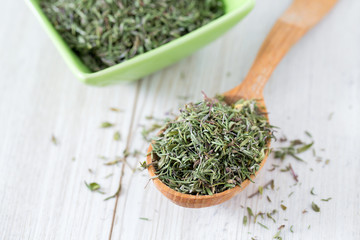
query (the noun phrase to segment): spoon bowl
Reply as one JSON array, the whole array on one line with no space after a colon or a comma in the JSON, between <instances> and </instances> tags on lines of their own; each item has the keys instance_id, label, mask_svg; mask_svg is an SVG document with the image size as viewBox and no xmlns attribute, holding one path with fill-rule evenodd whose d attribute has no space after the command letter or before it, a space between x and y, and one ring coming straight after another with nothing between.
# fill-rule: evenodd
<instances>
[{"instance_id":1,"label":"spoon bowl","mask_svg":"<svg viewBox=\"0 0 360 240\"><path fill-rule=\"evenodd\" d=\"M255 3L255 0L224 0L225 10L224 15L197 29L181 37L152 50L120 63L102 70L93 73L81 60L64 40L51 23L44 13L40 6L41 0L25 0L33 12L40 21L44 28L75 76L81 81L87 84L92 85L103 86L123 82L128 82L137 80L154 72L172 64L181 59L189 55L219 37L238 23L252 10Z\"/></svg>"},{"instance_id":2,"label":"spoon bowl","mask_svg":"<svg viewBox=\"0 0 360 240\"><path fill-rule=\"evenodd\" d=\"M152 155L150 154L152 151L152 146L150 143L147 153L147 157L146 161L148 166L148 171L150 176L153 180L153 182L157 189L165 196L173 202L178 205L183 207L192 208L199 208L208 207L220 204L230 199L243 190L252 182L248 179L242 182L240 186L235 186L235 187L222 192L211 195L194 195L181 193L172 189L166 185L160 180L156 176L156 170L152 163ZM259 169L255 174L250 176L251 179L254 180L261 169L264 165L267 159L269 151L266 151L265 155L263 159L259 165ZM258 106L260 106L265 114L265 115L268 120L268 115L266 109L263 99L258 99ZM229 97L226 100L228 104L233 103L234 99ZM267 142L267 148L271 147L270 146L270 141ZM224 94L224 95L226 99L226 95Z\"/></svg>"},{"instance_id":3,"label":"spoon bowl","mask_svg":"<svg viewBox=\"0 0 360 240\"><path fill-rule=\"evenodd\" d=\"M263 90L267 81L276 67L283 57L300 38L311 28L316 24L330 11L338 0L294 0L292 4L278 20L275 24L262 45L254 62L248 74L241 84L223 94L227 103L232 104L241 99L257 99L258 106L262 107L268 120L267 113L263 96ZM181 193L170 188L160 181L156 176L156 171L152 163L152 157L150 153L152 152L152 145L148 149L147 161L149 174L159 191L177 205L190 208L198 208L207 207L219 204L230 199L249 185L250 180L245 180L241 185L217 194L209 195L201 195L199 196ZM260 164L260 168L255 174L249 177L254 180L259 171L264 165L268 156L268 151ZM270 140L267 145L270 147Z\"/></svg>"},{"instance_id":4,"label":"spoon bowl","mask_svg":"<svg viewBox=\"0 0 360 240\"><path fill-rule=\"evenodd\" d=\"M173 202L178 205L183 207L192 208L199 208L208 207L220 204L230 199L247 187L251 182L247 179L240 185L222 192L211 195L194 195L181 193L172 189L166 185L160 180L156 176L156 170L151 164L148 168L150 177L153 178L154 184L159 191L165 196ZM259 171L264 165L266 161L268 153L266 155L260 164L260 168L256 173L256 175L250 175L251 179L254 180L256 176ZM147 165L152 163L151 155L147 155ZM148 150L148 153L152 151L151 144Z\"/></svg>"}]
</instances>

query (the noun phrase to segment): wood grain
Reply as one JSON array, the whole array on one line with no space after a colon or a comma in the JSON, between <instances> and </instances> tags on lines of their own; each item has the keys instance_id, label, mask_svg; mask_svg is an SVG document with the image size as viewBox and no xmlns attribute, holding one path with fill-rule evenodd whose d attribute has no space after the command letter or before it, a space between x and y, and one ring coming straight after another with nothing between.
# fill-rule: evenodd
<instances>
[{"instance_id":1,"label":"wood grain","mask_svg":"<svg viewBox=\"0 0 360 240\"><path fill-rule=\"evenodd\" d=\"M308 152L304 157L308 164L290 161L302 185L294 187L291 175L277 171L267 171L276 160L270 157L254 184L226 203L206 209L187 209L176 206L160 194L148 180L147 172L132 173L130 167L125 167L122 182L122 191L118 200L114 218L115 199L103 202L103 198L116 191L121 176L121 165L109 167L96 155L120 156L125 148L146 150L147 146L141 139L141 127L147 115L162 116L165 111L177 108L183 101L176 96L190 96L189 100L199 100L203 89L210 96L234 87L245 77L265 37L278 17L291 4L290 0L276 1L259 1L255 9L244 21L223 37L190 57L166 69L135 83L101 88L88 87L77 82L34 17L22 1L4 1L0 10L1 35L0 44L0 239L109 239L110 229L113 222L112 239L248 239L253 236L263 239L272 239L281 223L286 225L281 235L285 239L359 239L360 207L359 177L360 161L357 153L360 146L357 136L360 132L360 57L359 0L341 0L333 12L311 31L292 49L275 70L264 91L271 124L281 127L289 139L306 137L302 130L308 130L313 134L316 149L323 159L330 159L330 164L317 163ZM281 201L289 208L275 216L276 225L270 219L260 221L271 228L267 230L256 224L242 225L242 219L247 210L240 206L252 208L254 212L278 209ZM273 201L269 204L264 196L246 198L271 179L275 179L276 191L265 191ZM107 195L89 192L83 181L98 181L103 187ZM99 129L102 120L117 123L113 129ZM310 205L313 200L322 208L320 213L311 212ZM127 159L130 166L137 166L145 157ZM115 129L122 133L122 141L118 143L112 140ZM124 108L124 113L109 112L108 107ZM59 139L59 145L55 146L50 141L52 133ZM330 202L321 202L319 198L333 197ZM309 194L313 186L317 197ZM115 174L107 179L103 178L110 173ZM306 207L308 214L300 214ZM328 120L330 113L334 113L332 119ZM288 230L293 225L294 234ZM149 221L138 219L145 216ZM90 167L95 174L87 172Z\"/></svg>"}]
</instances>

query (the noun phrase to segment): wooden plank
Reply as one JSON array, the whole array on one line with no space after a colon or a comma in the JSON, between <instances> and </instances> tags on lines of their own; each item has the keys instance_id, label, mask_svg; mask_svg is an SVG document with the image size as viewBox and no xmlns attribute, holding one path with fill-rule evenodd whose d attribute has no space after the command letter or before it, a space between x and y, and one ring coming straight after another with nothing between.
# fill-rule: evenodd
<instances>
[{"instance_id":1,"label":"wooden plank","mask_svg":"<svg viewBox=\"0 0 360 240\"><path fill-rule=\"evenodd\" d=\"M342 236L355 240L360 234L355 225L359 220L359 207L355 204L359 197L359 192L354 181L359 166L359 162L344 159L356 157L355 149L359 147L350 132L360 132L357 123L360 117L356 112L354 102L358 102L359 98L356 94L360 90L358 66L360 62L358 56L359 48L346 50L346 54L340 53L344 49L336 46L338 35L342 35L342 40L352 46L358 41L359 31L353 34L355 38L349 40L346 36L346 30L336 23L345 10L345 6L339 5L336 12L332 13L294 48L284 60L269 82L265 92L265 96L272 123L281 127L283 132L291 139L300 137L309 141L303 131L308 129L315 137L317 153L322 156L322 163L317 163L311 152L305 154L308 164L289 161L299 176L301 186L293 186L294 181L289 173L262 171L257 182L233 199L220 206L204 209L187 209L179 207L170 202L157 191L151 183L143 190L147 183L147 173L139 173L131 175L124 184L125 191L119 206L113 234L113 239L202 239L206 237L212 239L248 239L253 236L263 239L271 239L277 232L277 228L284 223L285 227L281 234L286 239L329 239ZM178 64L142 81L139 101L135 121L142 122L146 115L160 116L170 108L176 108L181 102L176 96L190 95L190 100L200 99L200 91L205 90L210 96L218 92L224 91L239 83L239 79L244 77L261 42L259 35L265 36L276 16L268 13L266 3L262 3L246 20L223 38ZM246 210L240 206L250 206L254 212L267 212L276 209L280 212L273 217L278 221L274 224L270 219L258 220L268 226L270 231L253 222L247 226L243 226L242 220ZM266 191L273 203L269 203L264 196L250 199L246 197L271 179L275 179L277 191ZM141 144L140 129L134 129L131 147L147 149L147 144ZM321 207L321 213L316 213L310 208L313 200ZM264 169L270 169L272 164L279 164L278 160L271 157ZM256 33L251 32L254 25L246 25L247 21L251 23L257 21ZM349 24L354 21L355 12L344 21ZM341 176L345 177L347 184L346 189L341 187ZM282 2L278 9L286 8L288 2ZM320 198L334 197L328 202L322 202ZM347 119L349 128L342 124L345 115ZM281 210L280 203L288 206L286 211ZM346 168L346 176L337 170ZM313 186L317 196L309 194ZM324 162L328 158L332 161L325 167ZM341 203L350 205L345 209L340 207ZM329 114L335 112L332 120L328 120ZM341 80L350 68L351 73L346 74L346 80ZM145 216L149 221L140 220ZM181 74L185 73L185 78L181 79ZM292 225L294 233L289 232ZM304 209L309 212L302 215ZM346 92L352 93L345 97ZM344 96L339 98L333 95Z\"/></svg>"},{"instance_id":2,"label":"wooden plank","mask_svg":"<svg viewBox=\"0 0 360 240\"><path fill-rule=\"evenodd\" d=\"M103 199L116 191L120 174L120 166L104 166L104 160L99 159L97 155L104 155L112 159L117 155L121 155L125 144L113 141L113 135L116 130L120 131L123 139L127 137L135 95L137 83L103 88L97 88L85 86L76 80L34 17L23 3L8 2L2 11L0 22L5 23L14 18L12 9L16 8L19 15L12 25L2 25L8 36L0 39L2 56L0 62L3 67L0 76L0 116L0 185L1 189L0 200L0 239L107 239L109 235L115 201L103 201ZM92 193L86 188L84 181L90 182L95 181L100 183L107 195ZM115 128L101 130L100 125L104 120L116 123ZM125 113L116 113L109 110L110 106L123 109ZM53 133L59 142L56 147L50 140ZM105 176L111 173L115 174L106 180ZM87 170L92 168L93 174Z\"/></svg>"}]
</instances>

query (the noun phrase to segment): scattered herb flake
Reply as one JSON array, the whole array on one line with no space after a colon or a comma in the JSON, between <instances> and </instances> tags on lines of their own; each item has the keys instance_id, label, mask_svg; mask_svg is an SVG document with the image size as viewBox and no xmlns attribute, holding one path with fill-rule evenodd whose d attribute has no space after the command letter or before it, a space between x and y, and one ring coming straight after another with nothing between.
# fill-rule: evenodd
<instances>
[{"instance_id":1,"label":"scattered herb flake","mask_svg":"<svg viewBox=\"0 0 360 240\"><path fill-rule=\"evenodd\" d=\"M243 225L246 226L247 224L247 218L246 214L243 218Z\"/></svg>"},{"instance_id":2,"label":"scattered herb flake","mask_svg":"<svg viewBox=\"0 0 360 240\"><path fill-rule=\"evenodd\" d=\"M275 187L274 183L274 180L271 180L271 188L273 191Z\"/></svg>"},{"instance_id":3,"label":"scattered herb flake","mask_svg":"<svg viewBox=\"0 0 360 240\"><path fill-rule=\"evenodd\" d=\"M259 222L257 222L260 226L268 230L270 229L265 225Z\"/></svg>"},{"instance_id":4,"label":"scattered herb flake","mask_svg":"<svg viewBox=\"0 0 360 240\"><path fill-rule=\"evenodd\" d=\"M290 232L294 233L293 230L293 225L291 225L290 230Z\"/></svg>"},{"instance_id":5,"label":"scattered herb flake","mask_svg":"<svg viewBox=\"0 0 360 240\"><path fill-rule=\"evenodd\" d=\"M89 183L85 182L86 187L89 189L90 189L90 191L94 192L99 190L100 189L100 185L98 183L94 182L87 184Z\"/></svg>"},{"instance_id":6,"label":"scattered herb flake","mask_svg":"<svg viewBox=\"0 0 360 240\"><path fill-rule=\"evenodd\" d=\"M109 158L101 155L98 155L98 158L103 160L107 160Z\"/></svg>"},{"instance_id":7,"label":"scattered herb flake","mask_svg":"<svg viewBox=\"0 0 360 240\"><path fill-rule=\"evenodd\" d=\"M263 215L264 217L264 213L263 212L259 212L255 215L254 219L254 223L256 223L257 217L259 216L263 219L264 219Z\"/></svg>"},{"instance_id":8,"label":"scattered herb flake","mask_svg":"<svg viewBox=\"0 0 360 240\"><path fill-rule=\"evenodd\" d=\"M115 125L109 122L103 122L102 124L101 122L101 126L100 124L101 128L109 128L114 126Z\"/></svg>"},{"instance_id":9,"label":"scattered herb flake","mask_svg":"<svg viewBox=\"0 0 360 240\"><path fill-rule=\"evenodd\" d=\"M259 186L258 190L254 193L247 197L250 198L251 198L260 193L261 194L263 193L263 189L268 187L270 185L273 190L274 188L274 181L273 179L271 180L263 186Z\"/></svg>"},{"instance_id":10,"label":"scattered herb flake","mask_svg":"<svg viewBox=\"0 0 360 240\"><path fill-rule=\"evenodd\" d=\"M328 121L332 120L332 118L334 114L334 112L331 112L328 116Z\"/></svg>"},{"instance_id":11,"label":"scattered herb flake","mask_svg":"<svg viewBox=\"0 0 360 240\"><path fill-rule=\"evenodd\" d=\"M118 108L112 107L111 106L110 111L117 112L123 112L123 110Z\"/></svg>"},{"instance_id":12,"label":"scattered herb flake","mask_svg":"<svg viewBox=\"0 0 360 240\"><path fill-rule=\"evenodd\" d=\"M308 137L312 138L312 135L307 131L305 131L305 133Z\"/></svg>"},{"instance_id":13,"label":"scattered herb flake","mask_svg":"<svg viewBox=\"0 0 360 240\"><path fill-rule=\"evenodd\" d=\"M311 206L312 208L315 212L320 212L320 208L317 204L316 205L313 201Z\"/></svg>"},{"instance_id":14,"label":"scattered herb flake","mask_svg":"<svg viewBox=\"0 0 360 240\"><path fill-rule=\"evenodd\" d=\"M287 207L285 205L281 204L280 207L281 205L282 210L286 211Z\"/></svg>"},{"instance_id":15,"label":"scattered herb flake","mask_svg":"<svg viewBox=\"0 0 360 240\"><path fill-rule=\"evenodd\" d=\"M283 136L279 138L279 141L282 142L286 142L287 141L287 137L285 136Z\"/></svg>"},{"instance_id":16,"label":"scattered herb flake","mask_svg":"<svg viewBox=\"0 0 360 240\"><path fill-rule=\"evenodd\" d=\"M263 193L263 187L261 186L259 186L258 189L260 195L264 194Z\"/></svg>"},{"instance_id":17,"label":"scattered herb flake","mask_svg":"<svg viewBox=\"0 0 360 240\"><path fill-rule=\"evenodd\" d=\"M150 221L150 219L149 218L141 217L138 219L146 221Z\"/></svg>"},{"instance_id":18,"label":"scattered herb flake","mask_svg":"<svg viewBox=\"0 0 360 240\"><path fill-rule=\"evenodd\" d=\"M313 187L310 192L312 196L313 195L316 196L316 194L314 192L314 187Z\"/></svg>"},{"instance_id":19,"label":"scattered herb flake","mask_svg":"<svg viewBox=\"0 0 360 240\"><path fill-rule=\"evenodd\" d=\"M250 220L252 215L253 217L254 215L252 209L249 207L247 207L247 210L249 217Z\"/></svg>"},{"instance_id":20,"label":"scattered herb flake","mask_svg":"<svg viewBox=\"0 0 360 240\"><path fill-rule=\"evenodd\" d=\"M140 167L144 169L146 169L151 165L153 164L148 164L146 163L148 162L144 161L140 163Z\"/></svg>"},{"instance_id":21,"label":"scattered herb flake","mask_svg":"<svg viewBox=\"0 0 360 240\"><path fill-rule=\"evenodd\" d=\"M103 164L109 166L114 165L118 163L123 161L120 159L115 159L115 160L108 162L107 162Z\"/></svg>"},{"instance_id":22,"label":"scattered herb flake","mask_svg":"<svg viewBox=\"0 0 360 240\"><path fill-rule=\"evenodd\" d=\"M273 239L282 240L281 236L280 238L281 231L278 231L273 237Z\"/></svg>"},{"instance_id":23,"label":"scattered herb flake","mask_svg":"<svg viewBox=\"0 0 360 240\"><path fill-rule=\"evenodd\" d=\"M121 138L120 132L118 131L117 130L114 134L113 138L115 141L119 141Z\"/></svg>"},{"instance_id":24,"label":"scattered herb flake","mask_svg":"<svg viewBox=\"0 0 360 240\"><path fill-rule=\"evenodd\" d=\"M326 202L331 200L333 198L330 197L326 199L321 199L321 201L326 201Z\"/></svg>"},{"instance_id":25,"label":"scattered herb flake","mask_svg":"<svg viewBox=\"0 0 360 240\"><path fill-rule=\"evenodd\" d=\"M106 179L114 175L112 174L114 173L111 173L106 176L105 177Z\"/></svg>"},{"instance_id":26,"label":"scattered herb flake","mask_svg":"<svg viewBox=\"0 0 360 240\"><path fill-rule=\"evenodd\" d=\"M51 141L54 145L58 145L58 140L57 139L53 134L51 137Z\"/></svg>"},{"instance_id":27,"label":"scattered herb flake","mask_svg":"<svg viewBox=\"0 0 360 240\"><path fill-rule=\"evenodd\" d=\"M276 222L276 220L272 217L272 213L268 213L266 214L269 219L271 219L275 224Z\"/></svg>"},{"instance_id":28,"label":"scattered herb flake","mask_svg":"<svg viewBox=\"0 0 360 240\"><path fill-rule=\"evenodd\" d=\"M279 170L282 172L286 172L290 171L290 170L289 166L287 166L284 168Z\"/></svg>"},{"instance_id":29,"label":"scattered herb flake","mask_svg":"<svg viewBox=\"0 0 360 240\"><path fill-rule=\"evenodd\" d=\"M303 146L299 148L296 149L297 153L301 153L306 151L312 147L314 143L315 142L310 142L312 143Z\"/></svg>"},{"instance_id":30,"label":"scattered herb flake","mask_svg":"<svg viewBox=\"0 0 360 240\"><path fill-rule=\"evenodd\" d=\"M296 182L298 182L298 175L296 175L291 165L292 164L289 164L289 168L293 177Z\"/></svg>"}]
</instances>

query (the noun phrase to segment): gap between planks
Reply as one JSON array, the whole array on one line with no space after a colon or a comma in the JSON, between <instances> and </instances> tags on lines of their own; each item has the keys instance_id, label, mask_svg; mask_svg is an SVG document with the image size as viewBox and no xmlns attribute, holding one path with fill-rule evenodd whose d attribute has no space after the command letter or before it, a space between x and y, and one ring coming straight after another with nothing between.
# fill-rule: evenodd
<instances>
[{"instance_id":1,"label":"gap between planks","mask_svg":"<svg viewBox=\"0 0 360 240\"><path fill-rule=\"evenodd\" d=\"M133 129L134 117L135 119L137 104L140 90L143 79L140 79L136 85L136 90L135 95L134 102L131 115L129 127L129 132L126 141L125 151L128 151L130 141L132 137ZM113 211L112 219L109 234L109 240L111 240L113 231L117 208L119 197L121 193L122 187L122 182L125 170L125 166L127 161L127 156L124 156L123 164L122 164L120 177L119 182L119 184L117 192Z\"/></svg>"}]
</instances>

